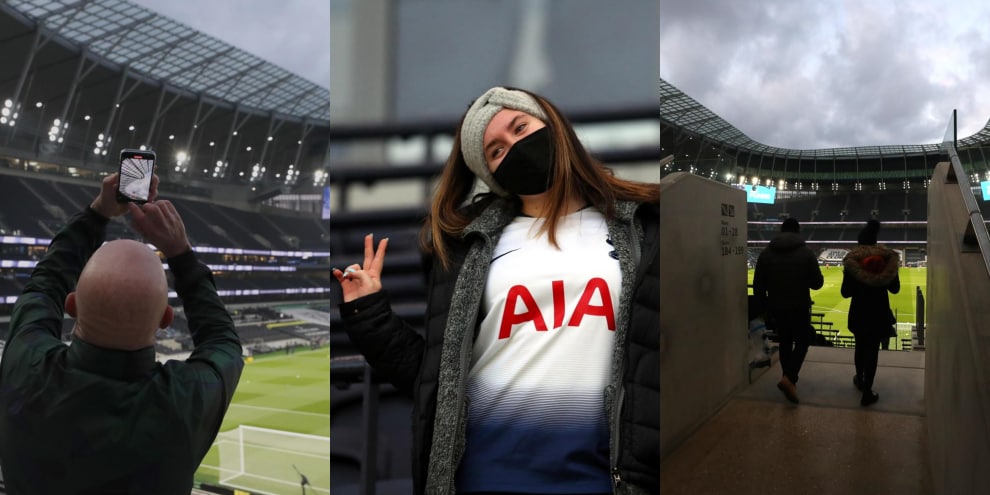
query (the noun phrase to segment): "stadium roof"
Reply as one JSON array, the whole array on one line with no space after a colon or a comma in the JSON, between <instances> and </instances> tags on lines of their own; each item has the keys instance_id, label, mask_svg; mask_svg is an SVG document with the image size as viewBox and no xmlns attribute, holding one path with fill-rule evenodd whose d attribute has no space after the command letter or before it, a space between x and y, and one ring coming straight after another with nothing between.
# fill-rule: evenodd
<instances>
[{"instance_id":1,"label":"stadium roof","mask_svg":"<svg viewBox=\"0 0 990 495\"><path fill-rule=\"evenodd\" d=\"M199 31L125 0L4 0L0 5L5 4L46 29L112 64L118 65L178 87L250 108L319 121L329 121L329 90L284 69Z\"/></svg>"},{"instance_id":2,"label":"stadium roof","mask_svg":"<svg viewBox=\"0 0 990 495\"><path fill-rule=\"evenodd\" d=\"M872 146L818 149L792 149L770 146L754 140L698 102L661 78L659 82L661 122L701 136L714 145L727 147L768 157L814 159L869 158L885 156L897 156L941 153L941 144ZM959 148L976 145L990 141L990 121L980 132L958 141Z\"/></svg>"},{"instance_id":3,"label":"stadium roof","mask_svg":"<svg viewBox=\"0 0 990 495\"><path fill-rule=\"evenodd\" d=\"M117 152L125 147L156 151L163 188L200 195L239 195L255 201L288 188L318 186L325 180L329 145L329 91L284 69L125 0L0 0L0 165L92 179L117 170Z\"/></svg>"}]
</instances>

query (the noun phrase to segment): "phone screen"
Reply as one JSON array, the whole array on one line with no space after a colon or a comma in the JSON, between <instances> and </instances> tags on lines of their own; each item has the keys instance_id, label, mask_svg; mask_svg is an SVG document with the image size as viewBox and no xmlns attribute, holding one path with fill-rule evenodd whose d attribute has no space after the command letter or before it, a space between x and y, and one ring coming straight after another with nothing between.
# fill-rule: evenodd
<instances>
[{"instance_id":1,"label":"phone screen","mask_svg":"<svg viewBox=\"0 0 990 495\"><path fill-rule=\"evenodd\" d=\"M119 172L118 201L147 202L149 197L151 185L155 167L155 153L146 151L133 151L123 150L121 154L121 159Z\"/></svg>"}]
</instances>

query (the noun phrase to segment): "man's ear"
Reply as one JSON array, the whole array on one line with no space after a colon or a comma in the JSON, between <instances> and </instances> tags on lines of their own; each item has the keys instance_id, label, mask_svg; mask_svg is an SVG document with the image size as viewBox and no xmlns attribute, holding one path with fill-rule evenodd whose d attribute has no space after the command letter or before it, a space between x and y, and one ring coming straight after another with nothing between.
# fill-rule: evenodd
<instances>
[{"instance_id":1,"label":"man's ear","mask_svg":"<svg viewBox=\"0 0 990 495\"><path fill-rule=\"evenodd\" d=\"M70 292L67 296L65 302L65 310L73 319L77 318L76 297L76 292Z\"/></svg>"},{"instance_id":2,"label":"man's ear","mask_svg":"<svg viewBox=\"0 0 990 495\"><path fill-rule=\"evenodd\" d=\"M167 305L161 319L159 327L160 329L164 329L170 326L174 318L174 314L172 306Z\"/></svg>"}]
</instances>

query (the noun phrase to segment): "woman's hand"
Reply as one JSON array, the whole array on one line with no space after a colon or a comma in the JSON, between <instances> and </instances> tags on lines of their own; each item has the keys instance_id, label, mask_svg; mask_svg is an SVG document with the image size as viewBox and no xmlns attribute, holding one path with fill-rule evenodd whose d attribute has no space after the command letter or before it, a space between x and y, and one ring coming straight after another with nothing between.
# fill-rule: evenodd
<instances>
[{"instance_id":1,"label":"woman's hand","mask_svg":"<svg viewBox=\"0 0 990 495\"><path fill-rule=\"evenodd\" d=\"M373 234L369 234L365 237L364 256L364 261L363 265L354 264L347 267L344 271L334 268L331 272L341 285L343 292L343 302L350 302L361 297L378 292L382 289L380 277L382 271L388 238L382 239L379 243L377 251L373 247Z\"/></svg>"}]
</instances>

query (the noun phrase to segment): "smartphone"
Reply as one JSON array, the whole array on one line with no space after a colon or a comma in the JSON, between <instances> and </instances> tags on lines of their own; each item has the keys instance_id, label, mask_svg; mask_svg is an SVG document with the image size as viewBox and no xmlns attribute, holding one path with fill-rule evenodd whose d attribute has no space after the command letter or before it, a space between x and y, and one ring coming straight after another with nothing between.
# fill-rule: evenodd
<instances>
[{"instance_id":1,"label":"smartphone","mask_svg":"<svg viewBox=\"0 0 990 495\"><path fill-rule=\"evenodd\" d=\"M120 154L119 177L117 193L117 202L132 202L142 204L148 201L156 164L156 154L152 151L143 150L123 149Z\"/></svg>"}]
</instances>

